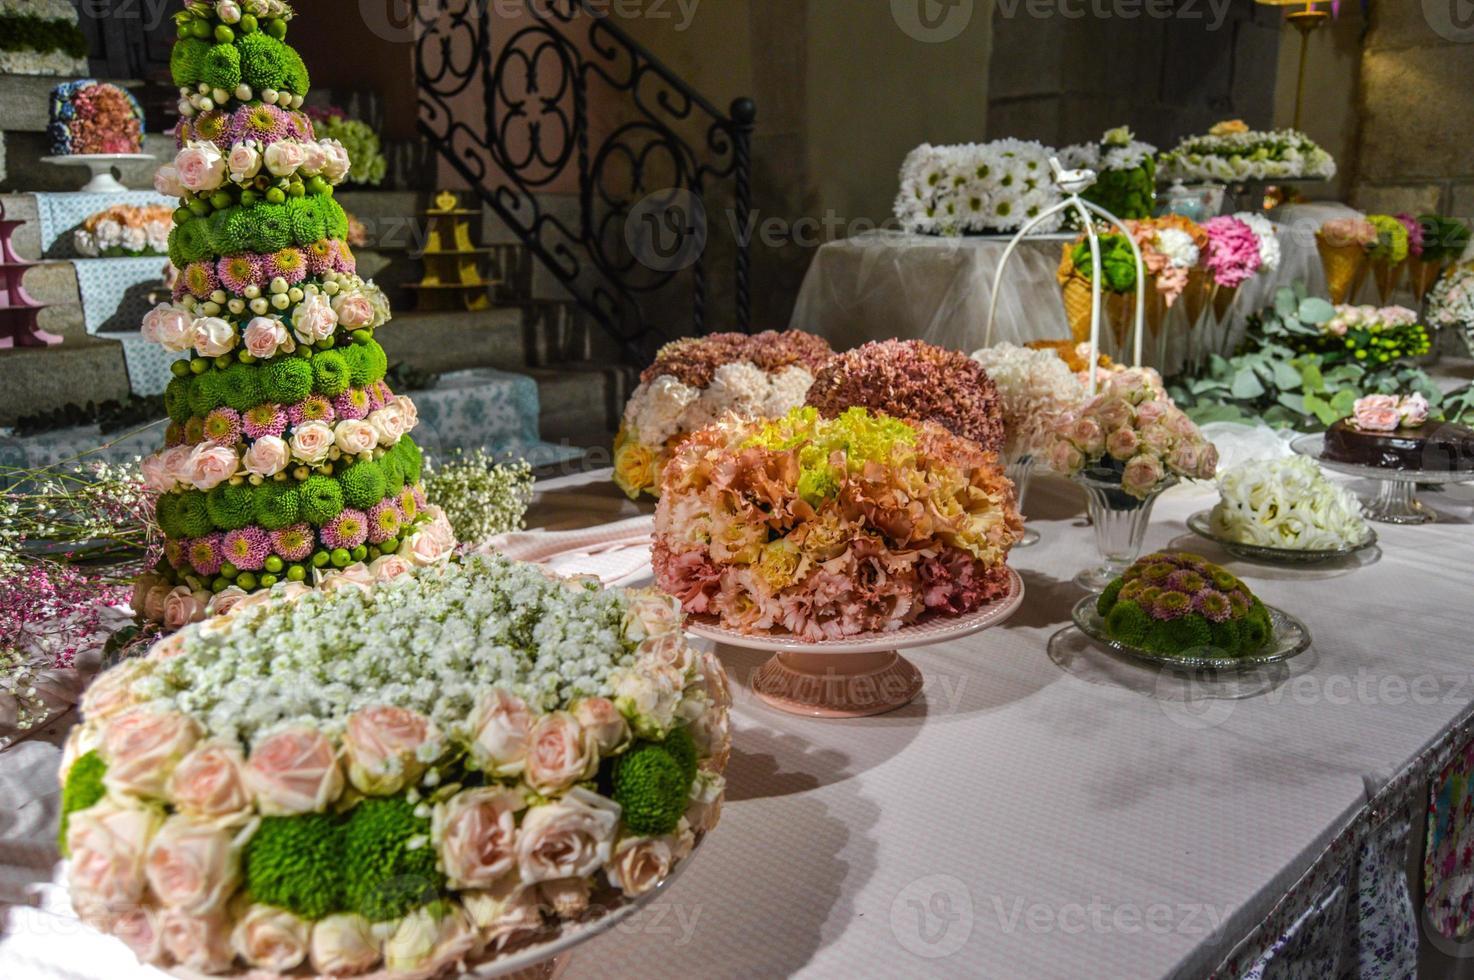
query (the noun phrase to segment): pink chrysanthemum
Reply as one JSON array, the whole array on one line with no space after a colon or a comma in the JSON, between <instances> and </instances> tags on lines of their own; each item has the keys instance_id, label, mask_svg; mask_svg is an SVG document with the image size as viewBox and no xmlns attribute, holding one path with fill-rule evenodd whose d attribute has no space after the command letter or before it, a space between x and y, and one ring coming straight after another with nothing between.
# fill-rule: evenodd
<instances>
[{"instance_id":1,"label":"pink chrysanthemum","mask_svg":"<svg viewBox=\"0 0 1474 980\"><path fill-rule=\"evenodd\" d=\"M290 526L273 532L271 536L271 545L273 552L287 562L298 562L306 560L313 553L316 542L311 526L304 523Z\"/></svg>"},{"instance_id":2,"label":"pink chrysanthemum","mask_svg":"<svg viewBox=\"0 0 1474 980\"><path fill-rule=\"evenodd\" d=\"M165 438L165 448L171 448L183 444L185 440L185 427L177 422L172 422L166 427Z\"/></svg>"},{"instance_id":3,"label":"pink chrysanthemum","mask_svg":"<svg viewBox=\"0 0 1474 980\"><path fill-rule=\"evenodd\" d=\"M197 573L203 576L214 576L218 574L222 566L224 559L222 552L223 537L219 532L191 540L188 551L189 563Z\"/></svg>"},{"instance_id":4,"label":"pink chrysanthemum","mask_svg":"<svg viewBox=\"0 0 1474 980\"><path fill-rule=\"evenodd\" d=\"M261 569L271 550L269 537L263 529L253 526L227 533L224 538L223 545L224 560L228 561L238 569L245 571L255 571Z\"/></svg>"},{"instance_id":5,"label":"pink chrysanthemum","mask_svg":"<svg viewBox=\"0 0 1474 980\"><path fill-rule=\"evenodd\" d=\"M392 499L385 499L368 511L368 542L375 544L379 544L397 536L400 530L402 518L398 507Z\"/></svg>"},{"instance_id":6,"label":"pink chrysanthemum","mask_svg":"<svg viewBox=\"0 0 1474 980\"><path fill-rule=\"evenodd\" d=\"M369 397L364 389L349 388L337 396L332 403L338 418L348 420L359 420L367 417L371 409Z\"/></svg>"},{"instance_id":7,"label":"pink chrysanthemum","mask_svg":"<svg viewBox=\"0 0 1474 980\"><path fill-rule=\"evenodd\" d=\"M333 269L337 258L337 244L335 240L329 239L322 239L304 248L304 255L309 272L314 275L321 275Z\"/></svg>"},{"instance_id":8,"label":"pink chrysanthemum","mask_svg":"<svg viewBox=\"0 0 1474 980\"><path fill-rule=\"evenodd\" d=\"M388 388L381 382L375 382L366 389L370 411L376 411L384 407L388 402Z\"/></svg>"},{"instance_id":9,"label":"pink chrysanthemum","mask_svg":"<svg viewBox=\"0 0 1474 980\"><path fill-rule=\"evenodd\" d=\"M230 114L221 109L214 109L196 116L190 127L190 138L198 140L213 142L222 150L229 150L232 141L228 138L232 122Z\"/></svg>"},{"instance_id":10,"label":"pink chrysanthemum","mask_svg":"<svg viewBox=\"0 0 1474 980\"><path fill-rule=\"evenodd\" d=\"M414 500L418 508L422 509L426 506L427 502L425 491L423 483L416 483L412 488Z\"/></svg>"},{"instance_id":11,"label":"pink chrysanthemum","mask_svg":"<svg viewBox=\"0 0 1474 980\"><path fill-rule=\"evenodd\" d=\"M1228 621L1232 617L1233 611L1232 605L1227 595L1214 589L1204 589L1192 598L1192 608L1211 622L1219 623Z\"/></svg>"},{"instance_id":12,"label":"pink chrysanthemum","mask_svg":"<svg viewBox=\"0 0 1474 980\"><path fill-rule=\"evenodd\" d=\"M187 567L188 555L187 548L189 543L188 539L168 539L165 543L164 551L166 559L171 566L177 570L182 570Z\"/></svg>"},{"instance_id":13,"label":"pink chrysanthemum","mask_svg":"<svg viewBox=\"0 0 1474 980\"><path fill-rule=\"evenodd\" d=\"M346 242L339 242L333 265L334 270L341 273L350 275L356 273L356 260L351 249Z\"/></svg>"},{"instance_id":14,"label":"pink chrysanthemum","mask_svg":"<svg viewBox=\"0 0 1474 980\"><path fill-rule=\"evenodd\" d=\"M363 544L367 537L369 529L368 517L363 511L347 507L335 519L322 529L322 540L326 546L333 549L342 548L351 549Z\"/></svg>"},{"instance_id":15,"label":"pink chrysanthemum","mask_svg":"<svg viewBox=\"0 0 1474 980\"><path fill-rule=\"evenodd\" d=\"M320 422L331 424L339 415L335 411L334 405L326 397L313 395L295 404L288 409L288 416L293 426L300 426L307 422Z\"/></svg>"},{"instance_id":16,"label":"pink chrysanthemum","mask_svg":"<svg viewBox=\"0 0 1474 980\"><path fill-rule=\"evenodd\" d=\"M204 436L209 441L224 446L233 446L240 441L242 433L242 421L239 413L228 407L220 407L210 412L204 419Z\"/></svg>"},{"instance_id":17,"label":"pink chrysanthemum","mask_svg":"<svg viewBox=\"0 0 1474 980\"><path fill-rule=\"evenodd\" d=\"M231 143L253 139L265 143L275 142L289 136L291 119L288 113L274 106L257 103L245 105L235 110L228 128Z\"/></svg>"},{"instance_id":18,"label":"pink chrysanthemum","mask_svg":"<svg viewBox=\"0 0 1474 980\"><path fill-rule=\"evenodd\" d=\"M398 505L401 516L401 525L406 525L414 520L418 513L419 505L413 488L406 486L398 496Z\"/></svg>"},{"instance_id":19,"label":"pink chrysanthemum","mask_svg":"<svg viewBox=\"0 0 1474 980\"><path fill-rule=\"evenodd\" d=\"M307 263L303 252L296 248L289 247L272 254L269 258L269 269L272 276L282 277L288 284L293 285L300 283L307 277Z\"/></svg>"},{"instance_id":20,"label":"pink chrysanthemum","mask_svg":"<svg viewBox=\"0 0 1474 980\"><path fill-rule=\"evenodd\" d=\"M242 420L242 428L245 435L254 440L269 436L282 436L286 430L289 420L287 412L275 403L263 403L245 411Z\"/></svg>"},{"instance_id":21,"label":"pink chrysanthemum","mask_svg":"<svg viewBox=\"0 0 1474 980\"><path fill-rule=\"evenodd\" d=\"M1191 611L1191 600L1188 595L1178 592L1164 592L1154 600L1149 612L1153 618L1162 621L1168 621L1180 619Z\"/></svg>"},{"instance_id":22,"label":"pink chrysanthemum","mask_svg":"<svg viewBox=\"0 0 1474 980\"><path fill-rule=\"evenodd\" d=\"M267 280L264 276L260 258L253 254L241 254L222 257L217 264L217 272L221 285L229 292L242 295L249 286L263 286Z\"/></svg>"},{"instance_id":23,"label":"pink chrysanthemum","mask_svg":"<svg viewBox=\"0 0 1474 980\"><path fill-rule=\"evenodd\" d=\"M315 131L311 120L304 112L294 110L286 113L286 125L289 136L298 140L309 141L315 140Z\"/></svg>"},{"instance_id":24,"label":"pink chrysanthemum","mask_svg":"<svg viewBox=\"0 0 1474 980\"><path fill-rule=\"evenodd\" d=\"M213 264L206 261L196 261L188 264L181 274L180 280L187 292L199 299L207 299L216 289L220 288L220 282Z\"/></svg>"}]
</instances>

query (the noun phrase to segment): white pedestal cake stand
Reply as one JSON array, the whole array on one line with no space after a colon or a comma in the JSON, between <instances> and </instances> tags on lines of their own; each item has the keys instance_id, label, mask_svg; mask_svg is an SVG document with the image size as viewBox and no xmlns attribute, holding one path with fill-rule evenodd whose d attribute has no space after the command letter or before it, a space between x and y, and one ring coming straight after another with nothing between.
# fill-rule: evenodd
<instances>
[{"instance_id":1,"label":"white pedestal cake stand","mask_svg":"<svg viewBox=\"0 0 1474 980\"><path fill-rule=\"evenodd\" d=\"M125 193L128 189L114 175L113 170L116 165L133 161L157 161L154 157L148 154L78 154L74 155L54 155L42 157L43 162L59 165L80 165L88 167L92 175L88 183L80 190L84 193Z\"/></svg>"},{"instance_id":2,"label":"white pedestal cake stand","mask_svg":"<svg viewBox=\"0 0 1474 980\"><path fill-rule=\"evenodd\" d=\"M1323 454L1324 435L1315 434L1298 437L1291 444L1294 451L1311 458L1325 468L1345 475L1380 482L1375 499L1363 501L1367 518L1378 522L1402 525L1415 525L1437 522L1438 515L1416 498L1417 484L1437 485L1474 482L1474 471L1437 471L1403 470L1361 465L1326 459Z\"/></svg>"},{"instance_id":3,"label":"white pedestal cake stand","mask_svg":"<svg viewBox=\"0 0 1474 980\"><path fill-rule=\"evenodd\" d=\"M773 656L752 675L751 687L765 703L784 712L818 718L857 718L885 713L906 705L920 693L923 683L921 672L897 651L965 637L1001 623L1017 610L1025 594L1022 579L1009 568L1009 591L1001 598L963 616L930 616L917 623L889 633L869 633L837 640L813 642L784 633L744 633L718 625L711 617L688 617L686 627L692 634L739 648L773 651Z\"/></svg>"}]
</instances>

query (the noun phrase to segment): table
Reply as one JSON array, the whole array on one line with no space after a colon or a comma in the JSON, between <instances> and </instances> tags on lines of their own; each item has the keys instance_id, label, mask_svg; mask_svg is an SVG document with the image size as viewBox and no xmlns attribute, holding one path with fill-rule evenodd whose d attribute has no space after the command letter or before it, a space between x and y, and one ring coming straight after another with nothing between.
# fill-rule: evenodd
<instances>
[{"instance_id":1,"label":"table","mask_svg":"<svg viewBox=\"0 0 1474 980\"><path fill-rule=\"evenodd\" d=\"M838 350L895 337L923 340L940 346L970 352L984 346L992 284L1009 239L994 237L944 238L879 229L822 245L814 256L797 299L789 327L823 335ZM1028 239L1010 261L999 299L994 341L1020 344L1037 339L1066 339L1070 336L1056 273L1061 258L1062 238ZM1282 262L1276 273L1260 275L1244 286L1229 312L1241 337L1244 316L1270 305L1277 289L1303 279L1313 294L1325 295L1327 286L1313 235L1325 220L1359 213L1335 202L1280 207L1270 216L1279 226ZM1188 322L1179 305L1166 325L1169 331L1186 332ZM1370 276L1359 300L1377 302Z\"/></svg>"},{"instance_id":2,"label":"table","mask_svg":"<svg viewBox=\"0 0 1474 980\"><path fill-rule=\"evenodd\" d=\"M1379 527L1383 551L1369 567L1295 571L1231 562L1262 597L1301 616L1317 640L1281 687L1248 700L1189 702L1149 671L1137 670L1125 682L1060 669L1045 652L1079 594L1069 580L1091 557L1080 492L1065 481L1041 479L1030 493L1028 513L1043 541L1012 557L1028 588L1025 605L1008 624L975 637L908 653L927 678L922 698L892 715L837 723L796 718L770 710L740 686L764 657L725 648L719 652L737 684L727 808L696 860L649 909L575 952L568 979L619 977L1200 977L1237 955L1239 974L1306 908L1351 874L1378 874L1393 906L1411 914L1398 866L1358 864L1358 853L1395 848L1422 815L1414 786L1457 731L1467 732L1474 695L1470 655L1474 487L1427 495L1453 522L1421 527ZM56 749L34 738L0 757L0 791L21 804L5 816L2 887L45 877L55 791L19 774L54 769ZM15 971L67 957L85 977L161 977L122 959L88 971L86 953L121 945L72 929L62 953L55 916L18 912L0 946L0 976L53 976ZM531 525L559 529L598 525L650 512L620 495L603 471L540 483ZM1215 547L1185 534L1185 518L1213 500L1204 488L1178 487L1161 498L1147 547L1181 544L1220 560ZM1431 696L1411 696L1424 679L1433 684Z\"/></svg>"}]
</instances>

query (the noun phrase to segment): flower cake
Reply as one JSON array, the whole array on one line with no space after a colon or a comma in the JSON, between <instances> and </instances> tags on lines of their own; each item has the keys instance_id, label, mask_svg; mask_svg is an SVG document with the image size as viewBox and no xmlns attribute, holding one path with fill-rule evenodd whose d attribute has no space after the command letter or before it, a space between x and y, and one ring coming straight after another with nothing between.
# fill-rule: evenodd
<instances>
[{"instance_id":1,"label":"flower cake","mask_svg":"<svg viewBox=\"0 0 1474 980\"><path fill-rule=\"evenodd\" d=\"M1386 469L1440 472L1474 471L1474 430L1458 424L1429 420L1429 404L1421 394L1409 396L1375 395L1357 401L1352 417L1335 422L1325 434L1323 457L1331 461Z\"/></svg>"},{"instance_id":2,"label":"flower cake","mask_svg":"<svg viewBox=\"0 0 1474 980\"><path fill-rule=\"evenodd\" d=\"M373 335L391 316L381 290L356 274L345 212L333 195L352 165L340 143L315 139L310 120L298 109L307 85L306 68L284 39L293 11L279 0L222 0L220 4L190 3L182 13L170 68L182 95L177 156L155 174L156 189L181 200L167 244L170 260L180 271L172 298L146 315L141 336L189 359L175 361L164 398L170 421L163 450L143 459L144 477L158 497L157 516L168 540L164 560L140 582L134 609L173 628L277 581L313 582L352 566L358 578L373 577L363 565L397 554L414 562L443 559L455 542L443 515L426 501L421 482L422 455L409 434L419 419L414 402L386 386L387 356Z\"/></svg>"},{"instance_id":3,"label":"flower cake","mask_svg":"<svg viewBox=\"0 0 1474 980\"><path fill-rule=\"evenodd\" d=\"M820 367L834 355L824 339L801 331L766 331L758 334L724 333L678 340L664 346L641 376L641 382L627 403L614 449L614 481L633 499L643 494L658 495L661 470L676 445L686 434L730 413L749 418L775 418L801 405Z\"/></svg>"},{"instance_id":4,"label":"flower cake","mask_svg":"<svg viewBox=\"0 0 1474 980\"><path fill-rule=\"evenodd\" d=\"M127 91L115 85L90 79L82 79L57 85L50 96L48 135L52 155L136 154L141 152L144 122L143 110L137 100Z\"/></svg>"},{"instance_id":5,"label":"flower cake","mask_svg":"<svg viewBox=\"0 0 1474 980\"><path fill-rule=\"evenodd\" d=\"M1006 595L1011 577L1004 560L1023 532L1012 485L993 454L931 422L907 422L857 406L830 420L809 406L770 422L729 419L693 433L676 451L664 474L652 558L658 586L680 599L687 612L715 616L724 626L746 632L784 631L816 642L896 629L930 615L961 615Z\"/></svg>"},{"instance_id":6,"label":"flower cake","mask_svg":"<svg viewBox=\"0 0 1474 980\"><path fill-rule=\"evenodd\" d=\"M1224 569L1194 554L1179 552L1163 552L1142 557L1106 588L1097 601L1097 610L1103 618L1107 635L1123 644L1163 656L1187 655L1238 658L1257 654L1269 644L1273 630L1267 609L1243 582Z\"/></svg>"},{"instance_id":7,"label":"flower cake","mask_svg":"<svg viewBox=\"0 0 1474 980\"><path fill-rule=\"evenodd\" d=\"M890 340L869 343L833 358L816 376L805 402L827 418L834 419L852 407L862 407L901 419L934 423L990 452L1004 452L1006 441L1002 402L995 386L981 364L964 354L916 340Z\"/></svg>"},{"instance_id":8,"label":"flower cake","mask_svg":"<svg viewBox=\"0 0 1474 980\"><path fill-rule=\"evenodd\" d=\"M715 657L686 645L676 602L653 591L608 591L497 557L475 557L445 567L407 572L372 588L346 584L330 590L285 583L236 605L230 613L184 630L100 676L83 697L83 717L63 755L61 841L72 903L83 921L124 941L143 962L194 973L429 978L556 935L564 925L604 915L624 899L652 891L718 821L729 742L727 680Z\"/></svg>"}]
</instances>

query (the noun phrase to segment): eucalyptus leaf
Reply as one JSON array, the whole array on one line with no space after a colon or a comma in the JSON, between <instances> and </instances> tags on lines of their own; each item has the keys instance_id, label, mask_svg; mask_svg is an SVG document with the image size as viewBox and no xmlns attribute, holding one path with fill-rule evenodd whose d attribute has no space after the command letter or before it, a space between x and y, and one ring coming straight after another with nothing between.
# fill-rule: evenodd
<instances>
[{"instance_id":1,"label":"eucalyptus leaf","mask_svg":"<svg viewBox=\"0 0 1474 980\"><path fill-rule=\"evenodd\" d=\"M1282 361L1272 361L1273 384L1282 390L1293 391L1300 389L1303 380L1301 373L1290 363Z\"/></svg>"},{"instance_id":2,"label":"eucalyptus leaf","mask_svg":"<svg viewBox=\"0 0 1474 980\"><path fill-rule=\"evenodd\" d=\"M1335 308L1327 300L1317 297L1307 297L1300 302L1297 315L1298 319L1303 323L1319 326L1335 316Z\"/></svg>"},{"instance_id":3,"label":"eucalyptus leaf","mask_svg":"<svg viewBox=\"0 0 1474 980\"><path fill-rule=\"evenodd\" d=\"M1234 379L1231 390L1234 397L1241 399L1255 399L1266 392L1264 386L1256 375L1252 368L1244 368L1239 370Z\"/></svg>"},{"instance_id":4,"label":"eucalyptus leaf","mask_svg":"<svg viewBox=\"0 0 1474 980\"><path fill-rule=\"evenodd\" d=\"M1302 416L1306 414L1306 396L1286 391L1280 393L1277 399L1279 404Z\"/></svg>"},{"instance_id":5,"label":"eucalyptus leaf","mask_svg":"<svg viewBox=\"0 0 1474 980\"><path fill-rule=\"evenodd\" d=\"M1300 302L1294 291L1288 288L1281 288L1276 294L1274 304L1275 313L1282 319L1288 319L1298 316Z\"/></svg>"}]
</instances>

